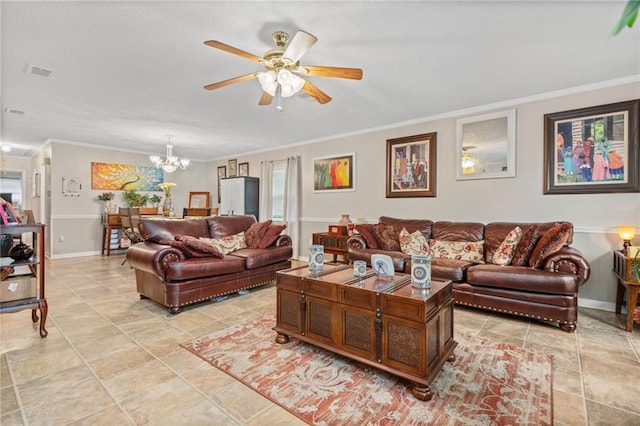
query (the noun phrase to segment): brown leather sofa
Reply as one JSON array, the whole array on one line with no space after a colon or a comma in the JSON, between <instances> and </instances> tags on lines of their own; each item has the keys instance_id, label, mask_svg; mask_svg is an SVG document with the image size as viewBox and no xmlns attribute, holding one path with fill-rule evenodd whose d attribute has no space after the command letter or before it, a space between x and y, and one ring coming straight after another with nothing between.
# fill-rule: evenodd
<instances>
[{"instance_id":1,"label":"brown leather sofa","mask_svg":"<svg viewBox=\"0 0 640 426\"><path fill-rule=\"evenodd\" d=\"M432 278L453 281L452 293L456 304L462 305L558 323L561 329L568 332L575 332L578 310L577 296L579 287L590 277L590 266L585 257L576 249L571 247L573 232L572 225L570 235L564 247L546 257L539 268L524 266L501 266L490 263L494 253L511 230L518 225L524 232L534 223L522 223L498 222L486 224L479 223L400 219L382 216L378 223L395 226L401 230L403 226L410 232L420 230L427 240L431 239L447 241L484 241L484 264L441 258L432 258ZM355 234L347 240L349 261L364 260L370 265L371 255L377 253L391 255L396 271L411 273L411 257L400 251L389 251L368 248L365 238ZM539 223L539 232L544 233L557 222Z\"/></svg>"},{"instance_id":2,"label":"brown leather sofa","mask_svg":"<svg viewBox=\"0 0 640 426\"><path fill-rule=\"evenodd\" d=\"M278 270L289 268L292 254L292 243L289 235L281 234L271 246L257 249L245 248L226 255L222 258L208 257L189 257L178 248L158 242L174 240L175 236L186 236L213 238L219 238L237 234L248 229L251 224L256 222L254 216L213 216L183 219L143 219L139 226L144 242L134 244L127 250L126 259L135 270L137 290L142 298L148 298L169 308L172 315L181 312L183 306L201 301L274 282Z\"/></svg>"}]
</instances>

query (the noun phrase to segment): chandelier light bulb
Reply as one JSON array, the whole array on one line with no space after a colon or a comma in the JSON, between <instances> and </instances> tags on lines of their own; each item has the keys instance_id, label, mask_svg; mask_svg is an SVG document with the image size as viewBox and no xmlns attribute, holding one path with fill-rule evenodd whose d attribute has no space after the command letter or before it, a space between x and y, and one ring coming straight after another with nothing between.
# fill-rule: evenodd
<instances>
[{"instance_id":1,"label":"chandelier light bulb","mask_svg":"<svg viewBox=\"0 0 640 426\"><path fill-rule=\"evenodd\" d=\"M173 155L173 146L171 143L171 136L168 136L169 140L169 144L166 145L166 156L164 160L160 156L154 155L150 155L149 158L155 167L160 168L167 173L171 173L175 172L179 168L184 169L190 164L190 160L186 159L180 159L176 156Z\"/></svg>"}]
</instances>

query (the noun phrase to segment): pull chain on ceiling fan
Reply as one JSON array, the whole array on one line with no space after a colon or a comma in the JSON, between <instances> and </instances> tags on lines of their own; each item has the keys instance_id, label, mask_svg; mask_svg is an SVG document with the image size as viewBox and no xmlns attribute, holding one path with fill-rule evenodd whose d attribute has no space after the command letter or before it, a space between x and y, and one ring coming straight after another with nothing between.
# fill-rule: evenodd
<instances>
[{"instance_id":1,"label":"pull chain on ceiling fan","mask_svg":"<svg viewBox=\"0 0 640 426\"><path fill-rule=\"evenodd\" d=\"M316 37L303 31L298 31L289 44L289 34L279 31L272 35L276 47L267 51L264 56L260 57L215 40L206 41L204 44L242 57L261 64L267 69L263 72L256 72L203 86L207 90L214 90L233 84L257 78L263 90L259 105L270 105L276 96L277 108L282 111L281 98L292 96L301 91L312 97L321 104L330 102L331 98L316 86L300 76L332 77L358 80L362 79L362 70L357 68L300 65L299 60L317 41Z\"/></svg>"}]
</instances>

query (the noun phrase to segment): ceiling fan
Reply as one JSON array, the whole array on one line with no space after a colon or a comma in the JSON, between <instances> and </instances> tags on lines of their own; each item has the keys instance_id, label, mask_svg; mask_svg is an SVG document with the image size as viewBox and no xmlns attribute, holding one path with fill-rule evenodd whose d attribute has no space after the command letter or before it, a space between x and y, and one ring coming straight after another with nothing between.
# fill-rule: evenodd
<instances>
[{"instance_id":1,"label":"ceiling fan","mask_svg":"<svg viewBox=\"0 0 640 426\"><path fill-rule=\"evenodd\" d=\"M303 31L298 31L290 42L288 33L281 31L273 33L273 39L277 47L268 50L262 58L216 40L203 42L208 46L234 54L261 64L265 67L266 71L253 73L210 84L203 87L207 90L215 90L233 84L257 78L264 89L258 105L270 105L275 97L277 98L277 108L281 110L281 98L291 96L301 91L312 97L321 104L330 103L331 97L301 76L332 77L360 80L362 76L362 70L357 68L300 65L299 60L317 41L316 37Z\"/></svg>"}]
</instances>

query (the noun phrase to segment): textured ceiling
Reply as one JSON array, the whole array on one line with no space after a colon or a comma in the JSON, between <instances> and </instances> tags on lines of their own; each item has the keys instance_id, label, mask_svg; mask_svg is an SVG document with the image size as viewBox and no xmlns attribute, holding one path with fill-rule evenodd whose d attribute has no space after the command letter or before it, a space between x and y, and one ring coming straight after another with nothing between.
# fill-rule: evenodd
<instances>
[{"instance_id":1,"label":"textured ceiling","mask_svg":"<svg viewBox=\"0 0 640 426\"><path fill-rule=\"evenodd\" d=\"M168 134L172 134L176 155L202 161L231 156L363 130L552 91L640 75L640 25L612 37L611 30L623 10L625 1L494 1L475 1L264 2L100 2L0 2L2 47L2 141L14 145L13 155L29 155L49 139L163 154ZM218 40L259 56L274 46L270 35L279 29L294 34L299 28L315 35L319 40L301 60L301 64L357 67L365 70L362 81L306 77L334 99L325 106L302 94L284 100L284 112L257 105L261 92L257 79L212 91L202 89L207 84L261 70L260 64L204 45L204 40ZM31 65L53 71L48 79L31 73ZM23 111L22 116L4 111L7 107Z\"/></svg>"}]
</instances>

